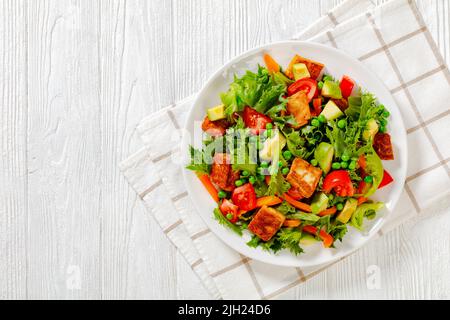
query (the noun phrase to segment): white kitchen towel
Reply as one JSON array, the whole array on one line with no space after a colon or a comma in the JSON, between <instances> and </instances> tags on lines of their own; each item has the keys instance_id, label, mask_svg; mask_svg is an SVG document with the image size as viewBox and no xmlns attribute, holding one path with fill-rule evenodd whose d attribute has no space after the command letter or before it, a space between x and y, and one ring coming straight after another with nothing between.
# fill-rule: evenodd
<instances>
[{"instance_id":1,"label":"white kitchen towel","mask_svg":"<svg viewBox=\"0 0 450 320\"><path fill-rule=\"evenodd\" d=\"M348 0L321 19L304 33L297 35L295 39L307 39L336 47L359 59L383 79L395 98L403 117L407 130L409 166L405 187L396 209L378 235L383 234L410 218L426 212L427 207L450 193L450 140L446 137L450 136L450 73L413 1L395 0L374 8L371 1ZM178 148L180 129L194 100L190 97L145 118L138 127L144 146L141 151L132 156L121 164L121 169L131 185L143 200L149 210L201 279L214 298L263 299L273 298L307 280L330 266L326 265L308 268L277 267L246 258L231 249L212 234L195 210L181 179L182 166L178 162L181 157ZM318 30L326 32L315 35Z\"/></svg>"}]
</instances>

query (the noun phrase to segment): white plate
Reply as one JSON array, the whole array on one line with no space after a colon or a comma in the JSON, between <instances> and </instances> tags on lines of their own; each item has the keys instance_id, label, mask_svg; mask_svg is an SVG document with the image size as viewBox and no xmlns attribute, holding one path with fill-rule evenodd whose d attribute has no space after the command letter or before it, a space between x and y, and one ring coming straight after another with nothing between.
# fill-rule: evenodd
<instances>
[{"instance_id":1,"label":"white plate","mask_svg":"<svg viewBox=\"0 0 450 320\"><path fill-rule=\"evenodd\" d=\"M256 72L258 64L264 65L263 54L268 52L285 68L295 53L325 64L326 72L339 79L344 74L349 75L362 88L375 94L379 101L384 104L391 114L387 131L391 134L394 147L395 161L383 161L383 165L391 174L395 182L378 191L372 198L384 202L387 206L378 213L376 218L372 221L364 220L365 231L361 232L351 227L342 242L336 242L336 248L326 249L319 243L309 246L304 246L305 253L295 256L285 250L277 254L270 253L259 248L255 249L249 247L245 244L250 238L250 233L240 237L225 227L218 224L213 217L213 209L217 206L193 172L187 170L183 170L184 179L189 195L201 217L212 231L228 245L242 254L256 260L276 265L301 267L318 265L331 262L349 254L369 241L378 231L385 222L387 216L395 214L394 208L402 191L405 179L407 164L407 150L406 133L399 110L391 94L380 80L359 61L338 50L318 44L296 41L288 41L266 45L249 51L235 58L226 64L213 75L198 94L186 122L181 151L183 155L187 155L189 143L201 147L201 137L194 137L194 126L203 120L207 108L220 103L219 94L228 90L234 74L242 75L248 69Z\"/></svg>"}]
</instances>

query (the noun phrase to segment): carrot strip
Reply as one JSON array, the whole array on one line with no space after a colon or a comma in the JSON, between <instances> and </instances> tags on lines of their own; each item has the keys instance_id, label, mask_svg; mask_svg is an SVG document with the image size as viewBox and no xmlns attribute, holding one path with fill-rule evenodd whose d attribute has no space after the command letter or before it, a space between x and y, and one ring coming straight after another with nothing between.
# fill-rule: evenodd
<instances>
[{"instance_id":1,"label":"carrot strip","mask_svg":"<svg viewBox=\"0 0 450 320\"><path fill-rule=\"evenodd\" d=\"M366 202L368 199L369 198L364 197L360 197L356 200L358 201L358 205L359 205Z\"/></svg>"},{"instance_id":2,"label":"carrot strip","mask_svg":"<svg viewBox=\"0 0 450 320\"><path fill-rule=\"evenodd\" d=\"M320 238L322 239L324 247L330 247L333 243L334 242L334 238L324 230L320 230L319 235ZM316 235L318 230L317 227L308 225L306 226L304 226L302 230L306 232L311 234Z\"/></svg>"},{"instance_id":3,"label":"carrot strip","mask_svg":"<svg viewBox=\"0 0 450 320\"><path fill-rule=\"evenodd\" d=\"M218 202L219 201L218 192L217 190L212 183L209 177L209 175L205 174L202 175L198 177L202 183L214 200L214 201Z\"/></svg>"},{"instance_id":4,"label":"carrot strip","mask_svg":"<svg viewBox=\"0 0 450 320\"><path fill-rule=\"evenodd\" d=\"M303 203L294 199L286 193L281 196L290 204L295 207L306 212L312 212L310 205Z\"/></svg>"},{"instance_id":5,"label":"carrot strip","mask_svg":"<svg viewBox=\"0 0 450 320\"><path fill-rule=\"evenodd\" d=\"M273 196L265 196L257 199L256 204L257 207L268 206L273 206L281 203L282 201L279 197Z\"/></svg>"},{"instance_id":6,"label":"carrot strip","mask_svg":"<svg viewBox=\"0 0 450 320\"><path fill-rule=\"evenodd\" d=\"M278 63L268 54L265 54L264 56L264 60L268 70L270 71L268 72L278 72L280 71L280 67Z\"/></svg>"},{"instance_id":7,"label":"carrot strip","mask_svg":"<svg viewBox=\"0 0 450 320\"><path fill-rule=\"evenodd\" d=\"M288 227L296 227L300 226L301 222L300 220L292 219L286 219L283 224L283 226Z\"/></svg>"},{"instance_id":8,"label":"carrot strip","mask_svg":"<svg viewBox=\"0 0 450 320\"><path fill-rule=\"evenodd\" d=\"M325 210L321 211L318 215L322 217L324 216L331 215L335 214L337 210L335 206L334 206L332 207L331 207Z\"/></svg>"},{"instance_id":9,"label":"carrot strip","mask_svg":"<svg viewBox=\"0 0 450 320\"><path fill-rule=\"evenodd\" d=\"M366 167L367 166L365 157L362 153L358 159L357 162L360 168L364 170Z\"/></svg>"}]
</instances>

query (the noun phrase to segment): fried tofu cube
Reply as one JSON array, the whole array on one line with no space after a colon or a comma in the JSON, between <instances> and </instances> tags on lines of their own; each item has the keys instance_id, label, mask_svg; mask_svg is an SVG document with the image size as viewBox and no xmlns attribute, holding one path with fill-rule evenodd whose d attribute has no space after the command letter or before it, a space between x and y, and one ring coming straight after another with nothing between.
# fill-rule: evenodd
<instances>
[{"instance_id":1,"label":"fried tofu cube","mask_svg":"<svg viewBox=\"0 0 450 320\"><path fill-rule=\"evenodd\" d=\"M293 59L291 61L285 73L290 79L294 79L293 70L293 66L296 64L300 63L304 63L306 66L309 72L312 79L317 79L319 76L321 72L324 67L324 64L308 59L302 57L298 55L295 55Z\"/></svg>"},{"instance_id":2,"label":"fried tofu cube","mask_svg":"<svg viewBox=\"0 0 450 320\"><path fill-rule=\"evenodd\" d=\"M298 124L295 128L299 128L304 125L307 124L311 116L307 95L304 91L299 91L293 95L288 98L287 109L288 112L293 115L296 120Z\"/></svg>"},{"instance_id":3,"label":"fried tofu cube","mask_svg":"<svg viewBox=\"0 0 450 320\"><path fill-rule=\"evenodd\" d=\"M289 173L286 178L293 188L299 192L304 198L308 198L312 196L316 188L322 174L322 170L318 168L313 166L306 161L300 158L296 158L293 162Z\"/></svg>"},{"instance_id":4,"label":"fried tofu cube","mask_svg":"<svg viewBox=\"0 0 450 320\"><path fill-rule=\"evenodd\" d=\"M285 220L285 216L274 208L263 206L255 215L250 223L249 222L248 228L250 231L264 241L269 241L277 232L283 224Z\"/></svg>"}]
</instances>

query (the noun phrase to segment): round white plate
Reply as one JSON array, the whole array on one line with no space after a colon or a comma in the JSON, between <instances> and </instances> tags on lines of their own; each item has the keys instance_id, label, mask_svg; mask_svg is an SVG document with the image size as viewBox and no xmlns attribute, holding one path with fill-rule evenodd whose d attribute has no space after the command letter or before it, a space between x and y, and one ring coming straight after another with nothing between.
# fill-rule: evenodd
<instances>
[{"instance_id":1,"label":"round white plate","mask_svg":"<svg viewBox=\"0 0 450 320\"><path fill-rule=\"evenodd\" d=\"M198 131L201 122L205 116L206 109L220 103L219 93L227 91L233 79L234 74L241 75L247 70L257 71L257 64L264 65L263 54L268 53L274 57L280 65L286 67L292 58L296 54L324 63L326 72L339 80L343 74L350 76L364 90L374 93L378 99L391 113L389 120L388 131L391 135L394 148L395 161L383 161L383 165L390 173L394 179L394 183L377 191L372 198L385 203L385 208L379 212L374 220L364 222L365 231L361 232L349 226L349 231L345 236L342 242L335 242L336 248L326 249L319 243L309 246L304 246L305 253L296 256L285 250L276 254L265 251L260 248L255 249L249 247L245 244L250 238L249 232L240 237L216 221L213 216L213 209L217 206L193 172L187 170L183 170L184 181L191 199L196 209L210 229L225 243L242 254L253 259L276 265L301 267L318 265L331 262L347 255L367 243L378 231L385 222L388 215L395 215L394 209L401 193L405 179L407 164L407 145L405 128L398 108L391 94L380 80L359 61L338 50L318 44L298 41L289 41L270 44L249 51L235 58L226 64L213 75L198 94L187 118L181 151L183 155L188 155L188 145L192 144L197 147L201 147L201 137L194 134L194 130Z\"/></svg>"}]
</instances>

